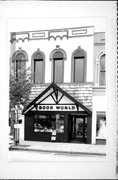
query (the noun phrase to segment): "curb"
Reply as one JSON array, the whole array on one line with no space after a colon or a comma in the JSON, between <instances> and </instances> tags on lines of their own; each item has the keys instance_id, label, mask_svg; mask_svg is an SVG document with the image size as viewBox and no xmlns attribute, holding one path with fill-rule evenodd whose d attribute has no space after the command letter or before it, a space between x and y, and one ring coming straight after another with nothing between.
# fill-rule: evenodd
<instances>
[{"instance_id":1,"label":"curb","mask_svg":"<svg viewBox=\"0 0 118 180\"><path fill-rule=\"evenodd\" d=\"M23 148L19 147L21 148L17 147L10 147L9 149L10 151L14 150L25 151L40 152L55 153L66 154L81 155L79 154L83 155L87 155L100 156L106 156L106 153L102 153L88 152L79 152L75 151L77 152L71 151L65 151L53 150L49 150L35 149Z\"/></svg>"}]
</instances>

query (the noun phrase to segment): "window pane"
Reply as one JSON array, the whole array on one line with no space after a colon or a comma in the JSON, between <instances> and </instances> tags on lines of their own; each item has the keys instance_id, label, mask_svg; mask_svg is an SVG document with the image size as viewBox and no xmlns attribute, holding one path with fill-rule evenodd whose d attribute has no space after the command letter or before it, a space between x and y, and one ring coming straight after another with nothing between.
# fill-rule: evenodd
<instances>
[{"instance_id":1,"label":"window pane","mask_svg":"<svg viewBox=\"0 0 118 180\"><path fill-rule=\"evenodd\" d=\"M104 86L106 82L105 81L105 72L100 72L100 86Z\"/></svg>"},{"instance_id":2,"label":"window pane","mask_svg":"<svg viewBox=\"0 0 118 180\"><path fill-rule=\"evenodd\" d=\"M54 82L59 82L57 83L63 82L63 59L59 60L54 60Z\"/></svg>"},{"instance_id":3,"label":"window pane","mask_svg":"<svg viewBox=\"0 0 118 180\"><path fill-rule=\"evenodd\" d=\"M56 131L60 133L64 133L64 115L60 114L56 114Z\"/></svg>"},{"instance_id":4,"label":"window pane","mask_svg":"<svg viewBox=\"0 0 118 180\"><path fill-rule=\"evenodd\" d=\"M105 71L105 55L102 55L101 59L100 60L100 71Z\"/></svg>"},{"instance_id":5,"label":"window pane","mask_svg":"<svg viewBox=\"0 0 118 180\"><path fill-rule=\"evenodd\" d=\"M106 138L106 117L105 113L100 113L98 114L97 115L97 119L96 132L96 136L102 138Z\"/></svg>"},{"instance_id":6,"label":"window pane","mask_svg":"<svg viewBox=\"0 0 118 180\"><path fill-rule=\"evenodd\" d=\"M79 50L75 52L74 55L75 58L81 57L84 58L84 53L80 50Z\"/></svg>"},{"instance_id":7,"label":"window pane","mask_svg":"<svg viewBox=\"0 0 118 180\"><path fill-rule=\"evenodd\" d=\"M74 82L84 82L84 59L82 58L78 58L74 59Z\"/></svg>"},{"instance_id":8,"label":"window pane","mask_svg":"<svg viewBox=\"0 0 118 180\"><path fill-rule=\"evenodd\" d=\"M43 60L34 60L34 75L35 79L34 82L37 83L42 83L43 81Z\"/></svg>"},{"instance_id":9,"label":"window pane","mask_svg":"<svg viewBox=\"0 0 118 180\"><path fill-rule=\"evenodd\" d=\"M18 77L18 75L19 75L25 71L26 67L26 61L18 60L16 60L16 77Z\"/></svg>"},{"instance_id":10,"label":"window pane","mask_svg":"<svg viewBox=\"0 0 118 180\"><path fill-rule=\"evenodd\" d=\"M52 129L56 129L56 115L35 115L34 118L34 132L52 132Z\"/></svg>"},{"instance_id":11,"label":"window pane","mask_svg":"<svg viewBox=\"0 0 118 180\"><path fill-rule=\"evenodd\" d=\"M54 59L58 59L59 58L63 59L63 53L61 52L55 52L53 56Z\"/></svg>"},{"instance_id":12,"label":"window pane","mask_svg":"<svg viewBox=\"0 0 118 180\"><path fill-rule=\"evenodd\" d=\"M16 55L16 60L21 61L19 60L23 61L21 60L26 60L26 58L24 54L22 53L18 53L17 57Z\"/></svg>"},{"instance_id":13,"label":"window pane","mask_svg":"<svg viewBox=\"0 0 118 180\"><path fill-rule=\"evenodd\" d=\"M52 130L56 130L57 133L64 133L64 115L56 114L46 114L48 115L44 114L40 115L35 114L34 117L34 132L52 132Z\"/></svg>"},{"instance_id":14,"label":"window pane","mask_svg":"<svg viewBox=\"0 0 118 180\"><path fill-rule=\"evenodd\" d=\"M35 61L36 60L43 59L43 54L41 53L36 53L34 56Z\"/></svg>"},{"instance_id":15,"label":"window pane","mask_svg":"<svg viewBox=\"0 0 118 180\"><path fill-rule=\"evenodd\" d=\"M105 54L101 56L100 61L100 81L99 82L100 86L104 86L106 82L105 83L106 80L105 73L106 75L105 70Z\"/></svg>"}]
</instances>

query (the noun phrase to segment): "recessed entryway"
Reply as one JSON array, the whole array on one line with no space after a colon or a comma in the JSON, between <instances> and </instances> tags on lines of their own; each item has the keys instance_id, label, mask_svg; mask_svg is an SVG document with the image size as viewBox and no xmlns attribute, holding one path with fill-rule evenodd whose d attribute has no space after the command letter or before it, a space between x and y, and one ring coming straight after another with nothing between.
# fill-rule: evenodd
<instances>
[{"instance_id":1,"label":"recessed entryway","mask_svg":"<svg viewBox=\"0 0 118 180\"><path fill-rule=\"evenodd\" d=\"M68 128L69 126L69 132L68 130L69 134L69 142L76 143L87 143L87 117L82 116L68 115L70 116L69 119L69 124Z\"/></svg>"}]
</instances>

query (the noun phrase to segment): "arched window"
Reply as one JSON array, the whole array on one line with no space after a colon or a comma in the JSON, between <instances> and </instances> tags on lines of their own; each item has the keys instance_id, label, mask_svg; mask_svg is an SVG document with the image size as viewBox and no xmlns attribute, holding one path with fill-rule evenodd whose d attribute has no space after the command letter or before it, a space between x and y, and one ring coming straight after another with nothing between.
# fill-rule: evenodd
<instances>
[{"instance_id":1,"label":"arched window","mask_svg":"<svg viewBox=\"0 0 118 180\"><path fill-rule=\"evenodd\" d=\"M28 59L27 53L23 50L20 48L19 50L14 53L12 57L12 61L14 62L14 66L16 78L17 79L19 75L23 73L24 71L25 73L26 67L26 62Z\"/></svg>"},{"instance_id":2,"label":"arched window","mask_svg":"<svg viewBox=\"0 0 118 180\"><path fill-rule=\"evenodd\" d=\"M86 80L86 54L84 50L79 47L78 48L78 49L73 52L72 57L72 82L85 82Z\"/></svg>"},{"instance_id":3,"label":"arched window","mask_svg":"<svg viewBox=\"0 0 118 180\"><path fill-rule=\"evenodd\" d=\"M53 58L53 82L55 82L59 83L63 82L63 54L62 53L57 51L57 52L54 53Z\"/></svg>"},{"instance_id":4,"label":"arched window","mask_svg":"<svg viewBox=\"0 0 118 180\"><path fill-rule=\"evenodd\" d=\"M103 54L100 58L100 66L99 79L99 85L101 86L105 86L106 82L106 78L105 75L106 77L105 73L106 75L105 61L105 54Z\"/></svg>"},{"instance_id":5,"label":"arched window","mask_svg":"<svg viewBox=\"0 0 118 180\"><path fill-rule=\"evenodd\" d=\"M66 55L65 51L59 48L59 46L57 46L55 50L53 50L50 56L51 61L52 59L53 69L52 73L53 79L52 77L53 81L53 82L58 83L62 83L64 79L64 59L66 59Z\"/></svg>"},{"instance_id":6,"label":"arched window","mask_svg":"<svg viewBox=\"0 0 118 180\"><path fill-rule=\"evenodd\" d=\"M44 83L44 75L45 71L44 73L45 69L45 57L43 52L42 52L38 49L32 56L32 67L33 81L35 83Z\"/></svg>"},{"instance_id":7,"label":"arched window","mask_svg":"<svg viewBox=\"0 0 118 180\"><path fill-rule=\"evenodd\" d=\"M97 56L96 61L96 69L95 84L97 86L105 86L106 82L106 68L105 61L106 57L105 52L102 52Z\"/></svg>"}]
</instances>

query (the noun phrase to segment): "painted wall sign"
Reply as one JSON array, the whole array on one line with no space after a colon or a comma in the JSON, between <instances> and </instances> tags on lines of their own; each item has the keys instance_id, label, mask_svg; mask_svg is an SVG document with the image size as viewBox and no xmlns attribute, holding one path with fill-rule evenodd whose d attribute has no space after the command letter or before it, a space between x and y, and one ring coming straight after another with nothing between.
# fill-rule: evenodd
<instances>
[{"instance_id":1,"label":"painted wall sign","mask_svg":"<svg viewBox=\"0 0 118 180\"><path fill-rule=\"evenodd\" d=\"M38 105L37 108L38 111L77 111L77 109L76 105Z\"/></svg>"}]
</instances>

